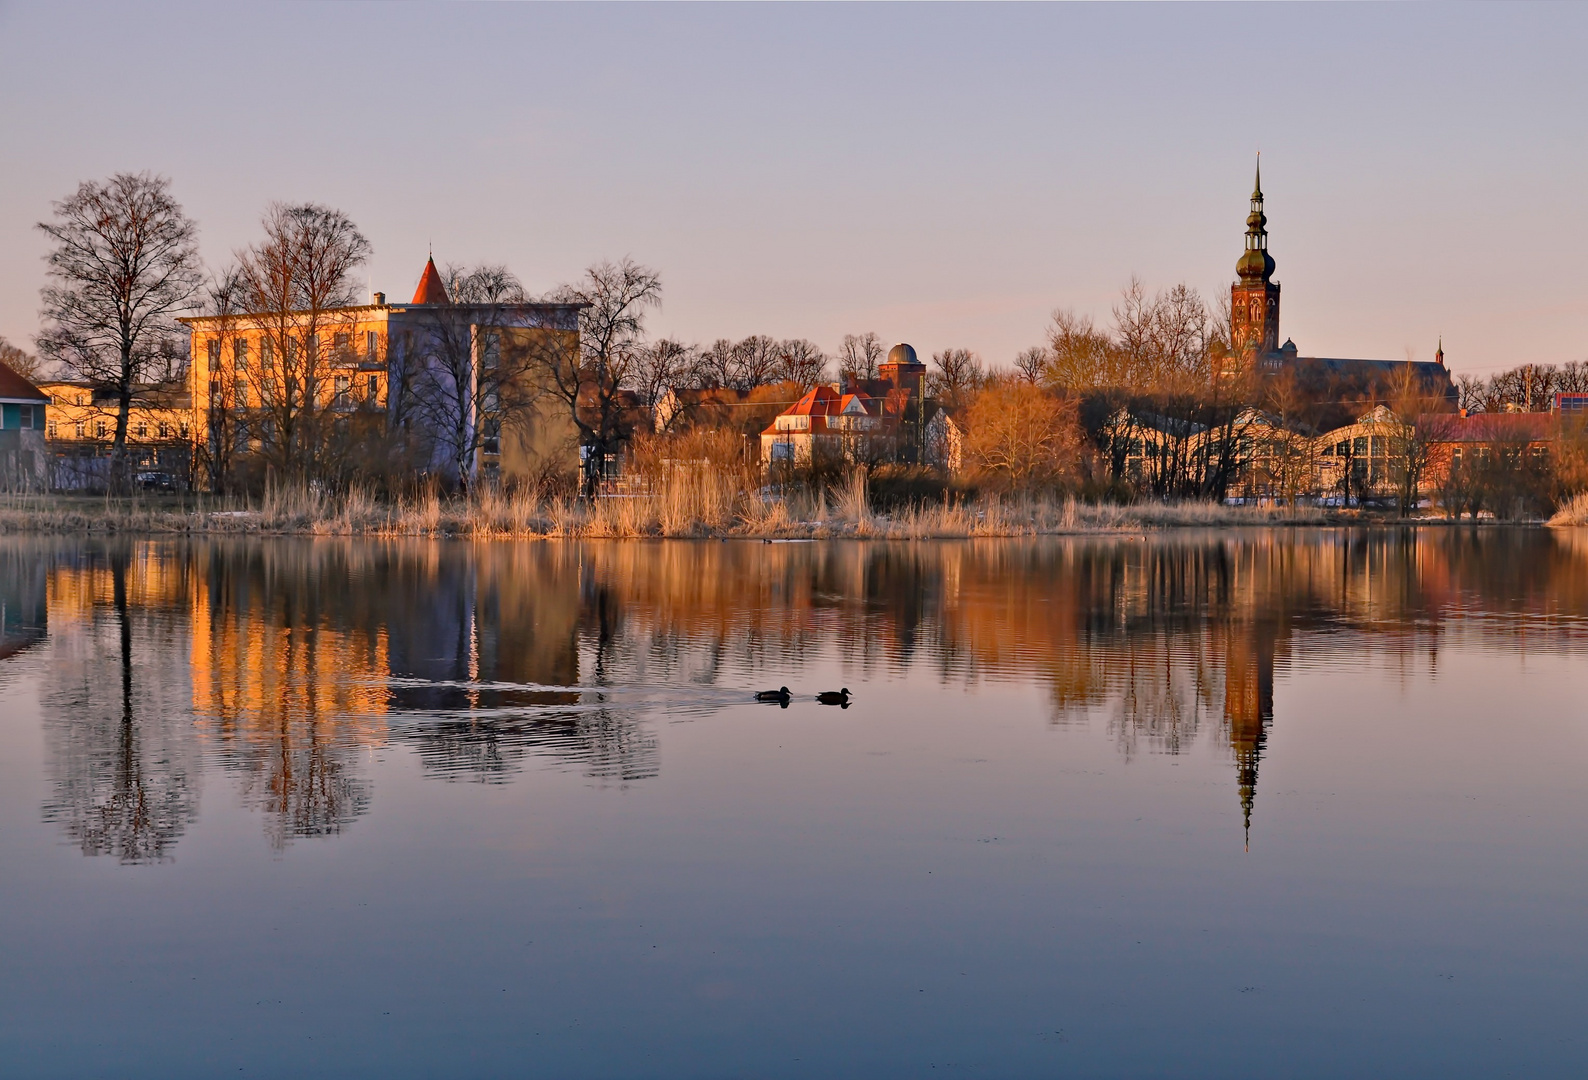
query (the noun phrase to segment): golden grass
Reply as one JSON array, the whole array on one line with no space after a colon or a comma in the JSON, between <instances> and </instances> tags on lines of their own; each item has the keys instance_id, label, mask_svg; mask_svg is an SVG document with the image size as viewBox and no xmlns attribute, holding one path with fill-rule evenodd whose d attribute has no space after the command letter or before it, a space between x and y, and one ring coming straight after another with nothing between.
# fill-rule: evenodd
<instances>
[{"instance_id":1,"label":"golden grass","mask_svg":"<svg viewBox=\"0 0 1588 1080\"><path fill-rule=\"evenodd\" d=\"M1562 503L1554 515L1550 517L1546 523L1549 527L1568 527L1588 525L1588 492L1583 492L1569 497Z\"/></svg>"},{"instance_id":2,"label":"golden grass","mask_svg":"<svg viewBox=\"0 0 1588 1080\"><path fill-rule=\"evenodd\" d=\"M858 472L827 493L796 492L784 497L740 490L730 481L703 470L651 486L649 493L586 502L541 499L530 493L481 492L466 499L445 499L433 493L385 504L361 488L335 497L308 490L274 490L252 505L203 499L117 500L19 496L0 501L0 532L177 533L224 533L509 538L631 538L688 537L933 539L1133 531L1165 528L1323 523L1327 515L1314 508L1235 507L1214 503L1091 505L1070 499L990 496L969 503L919 505L883 514L870 508L864 474ZM1588 502L1576 511L1588 522Z\"/></svg>"}]
</instances>

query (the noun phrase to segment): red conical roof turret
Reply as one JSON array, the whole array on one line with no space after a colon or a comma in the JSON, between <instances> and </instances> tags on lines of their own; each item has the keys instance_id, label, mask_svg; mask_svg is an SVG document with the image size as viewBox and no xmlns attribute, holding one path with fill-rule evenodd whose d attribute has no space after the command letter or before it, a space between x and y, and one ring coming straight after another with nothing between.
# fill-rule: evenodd
<instances>
[{"instance_id":1,"label":"red conical roof turret","mask_svg":"<svg viewBox=\"0 0 1588 1080\"><path fill-rule=\"evenodd\" d=\"M414 304L447 304L451 302L441 277L432 258L428 259L412 302Z\"/></svg>"}]
</instances>

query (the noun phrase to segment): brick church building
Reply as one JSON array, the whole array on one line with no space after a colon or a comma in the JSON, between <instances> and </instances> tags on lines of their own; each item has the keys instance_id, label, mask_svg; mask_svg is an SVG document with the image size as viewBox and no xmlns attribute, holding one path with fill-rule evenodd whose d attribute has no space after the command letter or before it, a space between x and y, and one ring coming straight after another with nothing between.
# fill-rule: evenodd
<instances>
[{"instance_id":1,"label":"brick church building","mask_svg":"<svg viewBox=\"0 0 1588 1080\"><path fill-rule=\"evenodd\" d=\"M1244 250L1237 263L1237 280L1231 285L1230 348L1219 368L1226 377L1255 372L1260 378L1289 374L1317 395L1365 401L1389 396L1410 382L1422 397L1447 400L1453 410L1457 395L1440 347L1434 361L1355 359L1303 356L1293 341L1280 342L1280 283L1273 280L1276 264L1269 251L1259 165L1250 202Z\"/></svg>"}]
</instances>

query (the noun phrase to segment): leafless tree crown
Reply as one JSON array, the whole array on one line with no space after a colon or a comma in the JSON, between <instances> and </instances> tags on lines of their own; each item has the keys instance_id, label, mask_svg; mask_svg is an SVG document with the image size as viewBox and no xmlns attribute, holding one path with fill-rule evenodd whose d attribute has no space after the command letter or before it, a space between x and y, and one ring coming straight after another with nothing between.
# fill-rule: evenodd
<instances>
[{"instance_id":1,"label":"leafless tree crown","mask_svg":"<svg viewBox=\"0 0 1588 1080\"><path fill-rule=\"evenodd\" d=\"M112 457L112 485L121 489L127 485L126 452L127 422L133 395L154 373L167 373L182 350L173 317L189 308L202 283L196 227L171 194L169 180L149 173L119 173L102 182L84 181L73 195L54 204L54 219L37 225L55 245L46 258L50 283L41 292L44 329L37 341L40 353L71 374L114 391L119 403Z\"/></svg>"}]
</instances>

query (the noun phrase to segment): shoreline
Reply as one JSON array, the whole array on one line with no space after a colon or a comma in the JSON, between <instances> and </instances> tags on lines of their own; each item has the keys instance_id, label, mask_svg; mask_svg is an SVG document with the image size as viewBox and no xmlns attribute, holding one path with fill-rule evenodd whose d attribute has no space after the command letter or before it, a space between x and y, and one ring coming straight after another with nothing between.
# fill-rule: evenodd
<instances>
[{"instance_id":1,"label":"shoreline","mask_svg":"<svg viewBox=\"0 0 1588 1080\"><path fill-rule=\"evenodd\" d=\"M805 503L802 516L790 514L790 501L760 501L693 514L659 499L601 500L594 504L487 497L469 501L431 498L386 505L357 495L338 499L303 498L268 499L261 506L206 505L206 497L150 500L28 496L0 497L0 535L52 535L322 536L326 537L528 540L597 539L673 539L774 541L856 540L935 540L1090 535L1134 535L1187 529L1397 527L1542 527L1576 523L1433 517L1406 518L1368 511L1310 507L1234 506L1217 503L1086 504L1073 500L987 500L973 504L912 506L886 513L855 504Z\"/></svg>"}]
</instances>

